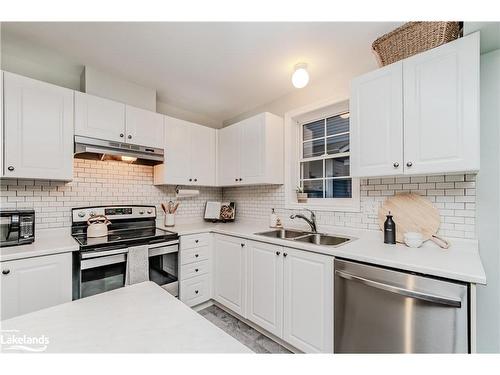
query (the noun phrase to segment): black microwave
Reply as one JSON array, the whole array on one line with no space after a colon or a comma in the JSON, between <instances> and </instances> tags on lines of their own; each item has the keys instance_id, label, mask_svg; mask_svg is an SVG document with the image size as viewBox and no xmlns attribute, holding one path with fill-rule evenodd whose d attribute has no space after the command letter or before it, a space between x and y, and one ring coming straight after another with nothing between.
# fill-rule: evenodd
<instances>
[{"instance_id":1,"label":"black microwave","mask_svg":"<svg viewBox=\"0 0 500 375\"><path fill-rule=\"evenodd\" d=\"M34 210L0 210L0 246L12 246L32 243L35 239L35 214Z\"/></svg>"}]
</instances>

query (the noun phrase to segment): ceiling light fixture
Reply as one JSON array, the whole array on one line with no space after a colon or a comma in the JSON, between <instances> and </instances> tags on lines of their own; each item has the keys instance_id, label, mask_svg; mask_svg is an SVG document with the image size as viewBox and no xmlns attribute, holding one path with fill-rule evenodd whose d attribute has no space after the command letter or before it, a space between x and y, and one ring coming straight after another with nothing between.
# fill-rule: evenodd
<instances>
[{"instance_id":1,"label":"ceiling light fixture","mask_svg":"<svg viewBox=\"0 0 500 375\"><path fill-rule=\"evenodd\" d=\"M306 86L308 84L309 80L309 74L307 70L307 64L305 63L298 63L300 64L296 64L294 68L294 72L292 76L292 82L295 88L302 88Z\"/></svg>"}]
</instances>

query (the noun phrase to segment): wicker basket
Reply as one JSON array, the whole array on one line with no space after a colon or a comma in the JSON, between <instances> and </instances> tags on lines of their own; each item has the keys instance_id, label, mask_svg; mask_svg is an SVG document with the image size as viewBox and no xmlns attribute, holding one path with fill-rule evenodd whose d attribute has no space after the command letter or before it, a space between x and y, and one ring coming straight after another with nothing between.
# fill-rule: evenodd
<instances>
[{"instance_id":1,"label":"wicker basket","mask_svg":"<svg viewBox=\"0 0 500 375\"><path fill-rule=\"evenodd\" d=\"M373 42L372 47L380 66L384 66L419 53L436 47L456 39L460 36L461 28L461 22L409 22L391 32L384 35Z\"/></svg>"}]
</instances>

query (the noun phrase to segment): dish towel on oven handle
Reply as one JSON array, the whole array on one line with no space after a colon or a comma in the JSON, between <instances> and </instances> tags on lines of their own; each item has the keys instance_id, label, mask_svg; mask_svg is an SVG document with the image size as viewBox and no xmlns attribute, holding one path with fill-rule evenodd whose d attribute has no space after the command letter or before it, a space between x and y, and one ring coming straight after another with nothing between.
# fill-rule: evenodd
<instances>
[{"instance_id":1,"label":"dish towel on oven handle","mask_svg":"<svg viewBox=\"0 0 500 375\"><path fill-rule=\"evenodd\" d=\"M137 246L129 247L126 265L126 272L125 285L130 285L140 283L149 280L149 249L147 244L142 246Z\"/></svg>"}]
</instances>

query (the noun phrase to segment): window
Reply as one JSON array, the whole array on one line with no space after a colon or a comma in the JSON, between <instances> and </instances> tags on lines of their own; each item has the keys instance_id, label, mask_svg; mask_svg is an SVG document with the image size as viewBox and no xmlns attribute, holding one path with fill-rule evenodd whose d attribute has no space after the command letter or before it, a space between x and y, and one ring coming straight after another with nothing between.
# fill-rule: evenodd
<instances>
[{"instance_id":1,"label":"window","mask_svg":"<svg viewBox=\"0 0 500 375\"><path fill-rule=\"evenodd\" d=\"M299 161L300 177L299 184L308 195L308 199L322 199L353 198L352 181L350 174L349 112L342 112L329 117L325 117L321 119L300 124L301 128L300 153Z\"/></svg>"}]
</instances>

